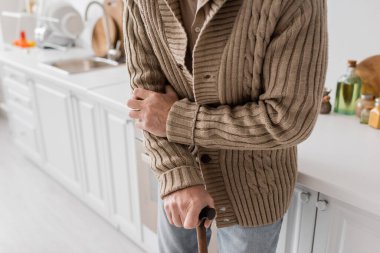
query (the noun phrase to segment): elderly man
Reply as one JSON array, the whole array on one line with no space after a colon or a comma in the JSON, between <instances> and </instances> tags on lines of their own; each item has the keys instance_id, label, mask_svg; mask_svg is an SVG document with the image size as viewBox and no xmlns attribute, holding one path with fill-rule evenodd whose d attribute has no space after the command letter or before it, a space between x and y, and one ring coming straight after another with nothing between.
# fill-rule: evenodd
<instances>
[{"instance_id":1,"label":"elderly man","mask_svg":"<svg viewBox=\"0 0 380 253\"><path fill-rule=\"evenodd\" d=\"M125 2L125 45L129 72L133 89L133 98L126 103L131 109L130 116L136 120L136 126L144 130L145 146L152 159L152 168L160 183L160 195L163 200L160 207L158 235L160 252L196 252L196 239L194 229L197 225L199 212L205 206L215 207L217 212L218 246L220 252L242 252L275 253L283 216L289 206L297 175L297 145L310 135L319 111L327 63L327 33L325 0L130 0Z\"/></svg>"}]
</instances>

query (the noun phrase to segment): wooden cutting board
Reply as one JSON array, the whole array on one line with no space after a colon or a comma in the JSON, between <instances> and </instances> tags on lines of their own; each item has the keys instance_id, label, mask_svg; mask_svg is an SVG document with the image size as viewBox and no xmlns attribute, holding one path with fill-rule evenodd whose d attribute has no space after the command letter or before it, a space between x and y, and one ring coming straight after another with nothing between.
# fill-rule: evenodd
<instances>
[{"instance_id":1,"label":"wooden cutting board","mask_svg":"<svg viewBox=\"0 0 380 253\"><path fill-rule=\"evenodd\" d=\"M368 58L360 62L357 67L356 73L361 77L362 81L362 93L365 94L372 94L376 96L376 97L380 97L380 55L376 55Z\"/></svg>"},{"instance_id":2,"label":"wooden cutting board","mask_svg":"<svg viewBox=\"0 0 380 253\"><path fill-rule=\"evenodd\" d=\"M104 25L104 17L100 17L96 22L92 35L92 47L94 52L96 56L101 57L106 57L107 53L108 47L106 39L106 31ZM113 47L115 46L117 39L117 27L115 22L112 18L108 16L108 20L110 36L110 42Z\"/></svg>"},{"instance_id":3,"label":"wooden cutting board","mask_svg":"<svg viewBox=\"0 0 380 253\"><path fill-rule=\"evenodd\" d=\"M121 47L120 49L122 54L123 59L125 54L124 49L124 45L123 24L123 14L124 4L123 0L104 0L104 6L106 10L106 13L111 17L112 17L115 22L117 31L117 36L116 41L119 40L121 41Z\"/></svg>"}]
</instances>

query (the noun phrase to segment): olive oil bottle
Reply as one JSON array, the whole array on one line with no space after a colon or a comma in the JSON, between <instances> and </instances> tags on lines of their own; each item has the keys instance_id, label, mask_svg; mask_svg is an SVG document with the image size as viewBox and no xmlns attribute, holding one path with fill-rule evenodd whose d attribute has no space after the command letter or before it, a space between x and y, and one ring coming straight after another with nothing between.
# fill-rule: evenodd
<instances>
[{"instance_id":1,"label":"olive oil bottle","mask_svg":"<svg viewBox=\"0 0 380 253\"><path fill-rule=\"evenodd\" d=\"M357 100L361 97L361 86L362 86L360 77L356 75L355 70L356 70L357 62L352 60L348 61L348 62L348 68L346 74L341 77L338 81L337 86L335 103L334 110L335 114L336 113L348 115L355 115L355 108Z\"/></svg>"}]
</instances>

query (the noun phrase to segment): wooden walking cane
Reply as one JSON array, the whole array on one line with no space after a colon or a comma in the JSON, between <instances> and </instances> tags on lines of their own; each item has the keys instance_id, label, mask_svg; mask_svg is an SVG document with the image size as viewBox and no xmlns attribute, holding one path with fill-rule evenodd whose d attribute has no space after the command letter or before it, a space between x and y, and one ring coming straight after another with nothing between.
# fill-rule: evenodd
<instances>
[{"instance_id":1,"label":"wooden walking cane","mask_svg":"<svg viewBox=\"0 0 380 253\"><path fill-rule=\"evenodd\" d=\"M199 220L200 222L196 229L197 234L198 248L198 253L206 253L208 252L207 248L207 244L206 229L204 225L205 221L207 220L211 220L215 218L216 212L214 208L206 207L201 210L201 211L199 215Z\"/></svg>"}]
</instances>

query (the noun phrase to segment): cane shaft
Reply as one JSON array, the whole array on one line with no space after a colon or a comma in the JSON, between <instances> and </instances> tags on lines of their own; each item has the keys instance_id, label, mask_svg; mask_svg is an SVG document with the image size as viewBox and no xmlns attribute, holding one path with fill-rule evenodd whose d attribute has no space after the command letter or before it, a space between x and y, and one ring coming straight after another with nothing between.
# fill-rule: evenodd
<instances>
[{"instance_id":1,"label":"cane shaft","mask_svg":"<svg viewBox=\"0 0 380 253\"><path fill-rule=\"evenodd\" d=\"M206 229L204 225L204 219L199 226L197 226L196 230L197 234L198 248L198 253L207 253L207 244Z\"/></svg>"}]
</instances>

